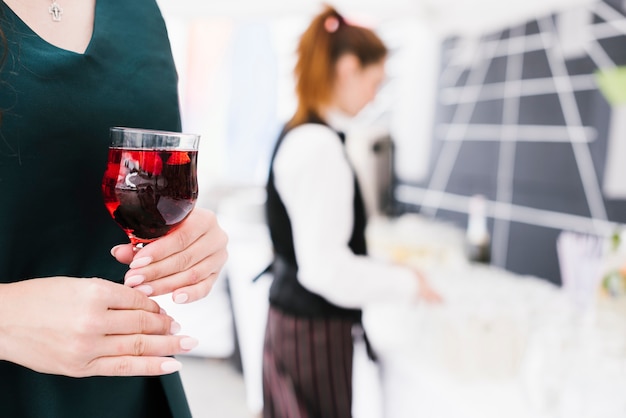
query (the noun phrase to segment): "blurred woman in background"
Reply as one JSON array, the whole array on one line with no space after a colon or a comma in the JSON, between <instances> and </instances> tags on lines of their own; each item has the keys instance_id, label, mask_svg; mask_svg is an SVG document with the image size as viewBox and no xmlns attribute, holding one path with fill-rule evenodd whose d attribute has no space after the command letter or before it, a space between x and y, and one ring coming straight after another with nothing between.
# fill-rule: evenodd
<instances>
[{"instance_id":1,"label":"blurred woman in background","mask_svg":"<svg viewBox=\"0 0 626 418\"><path fill-rule=\"evenodd\" d=\"M275 254L272 270L274 278L270 291L270 307L263 356L264 418L309 417L327 418L351 416L353 343L352 330L361 323L361 307L377 302L440 301L439 297L420 273L406 267L389 264L367 257L365 237L366 216L358 182L345 152L343 132L353 118L374 98L385 75L386 46L374 32L366 28L350 24L332 7L326 6L324 11L315 17L300 39L295 70L298 107L277 141L271 163L267 187L267 217Z\"/></svg>"}]
</instances>

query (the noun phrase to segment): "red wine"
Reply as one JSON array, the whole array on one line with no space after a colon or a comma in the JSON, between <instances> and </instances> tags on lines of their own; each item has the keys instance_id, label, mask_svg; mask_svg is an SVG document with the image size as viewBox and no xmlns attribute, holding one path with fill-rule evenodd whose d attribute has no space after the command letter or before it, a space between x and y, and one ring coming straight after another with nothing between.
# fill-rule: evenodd
<instances>
[{"instance_id":1,"label":"red wine","mask_svg":"<svg viewBox=\"0 0 626 418\"><path fill-rule=\"evenodd\" d=\"M112 217L129 236L133 242L149 242L170 232L184 220L194 207L198 192L196 173L197 159L197 151L147 150L109 148L108 162L102 185L105 205Z\"/></svg>"}]
</instances>

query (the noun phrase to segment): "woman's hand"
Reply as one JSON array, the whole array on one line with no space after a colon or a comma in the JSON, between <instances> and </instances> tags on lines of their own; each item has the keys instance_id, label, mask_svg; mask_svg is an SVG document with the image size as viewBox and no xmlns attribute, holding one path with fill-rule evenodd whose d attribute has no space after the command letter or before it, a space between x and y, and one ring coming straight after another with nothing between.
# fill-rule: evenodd
<instances>
[{"instance_id":1,"label":"woman's hand","mask_svg":"<svg viewBox=\"0 0 626 418\"><path fill-rule=\"evenodd\" d=\"M413 270L416 276L418 281L418 296L419 300L423 300L429 303L442 303L443 299L441 295L431 286L429 282L423 274L417 270Z\"/></svg>"},{"instance_id":2,"label":"woman's hand","mask_svg":"<svg viewBox=\"0 0 626 418\"><path fill-rule=\"evenodd\" d=\"M195 208L181 226L171 233L147 245L136 253L130 244L120 245L113 248L112 253L119 262L130 264L130 269L125 276L125 284L151 296L166 294L171 292L173 300L177 303L184 303L198 300L208 295L217 277L227 258L227 236L219 226L215 216L210 210Z\"/></svg>"},{"instance_id":3,"label":"woman's hand","mask_svg":"<svg viewBox=\"0 0 626 418\"><path fill-rule=\"evenodd\" d=\"M140 292L123 285L100 279L83 279L64 277L51 277L0 285L0 360L6 360L42 373L65 375L70 377L162 375L179 370L182 364L169 356L187 352L198 344L196 339L174 335L181 328L172 318L162 312L158 304Z\"/></svg>"}]
</instances>

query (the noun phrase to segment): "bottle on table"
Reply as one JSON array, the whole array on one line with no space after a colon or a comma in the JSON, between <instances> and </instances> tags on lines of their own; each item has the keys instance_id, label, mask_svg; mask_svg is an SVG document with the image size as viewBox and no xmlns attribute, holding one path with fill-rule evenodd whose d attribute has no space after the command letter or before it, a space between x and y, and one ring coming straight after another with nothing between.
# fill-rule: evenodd
<instances>
[{"instance_id":1,"label":"bottle on table","mask_svg":"<svg viewBox=\"0 0 626 418\"><path fill-rule=\"evenodd\" d=\"M485 196L480 195L475 195L470 198L468 217L468 221L465 242L465 247L466 255L471 262L485 263L489 264L491 260L490 241L490 235L487 227L486 204Z\"/></svg>"}]
</instances>

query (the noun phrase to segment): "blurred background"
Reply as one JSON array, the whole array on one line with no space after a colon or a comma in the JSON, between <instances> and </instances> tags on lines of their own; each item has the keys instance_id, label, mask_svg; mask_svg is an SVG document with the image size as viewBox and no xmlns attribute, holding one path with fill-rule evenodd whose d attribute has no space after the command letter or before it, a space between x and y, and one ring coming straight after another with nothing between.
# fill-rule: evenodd
<instances>
[{"instance_id":1,"label":"blurred background","mask_svg":"<svg viewBox=\"0 0 626 418\"><path fill-rule=\"evenodd\" d=\"M445 417L578 417L609 418L626 416L626 286L620 268L626 264L622 228L626 220L626 1L616 0L339 0L330 3L352 22L374 28L390 48L386 81L375 102L363 111L354 130L348 133L348 147L364 192L369 217L368 242L375 256L424 268L447 300L443 308L374 306L365 310L365 326L381 359L375 365L356 352L354 418ZM182 374L195 417L257 417L261 408L261 353L270 276L251 281L271 260L271 248L263 218L264 190L271 151L280 129L295 109L292 72L298 38L322 3L314 0L231 0L227 1L159 0L169 31L179 75L184 130L201 134L199 204L215 211L230 237L228 264L208 299L188 306L173 306L166 297L161 301L188 333L202 340L188 358Z\"/></svg>"}]
</instances>

